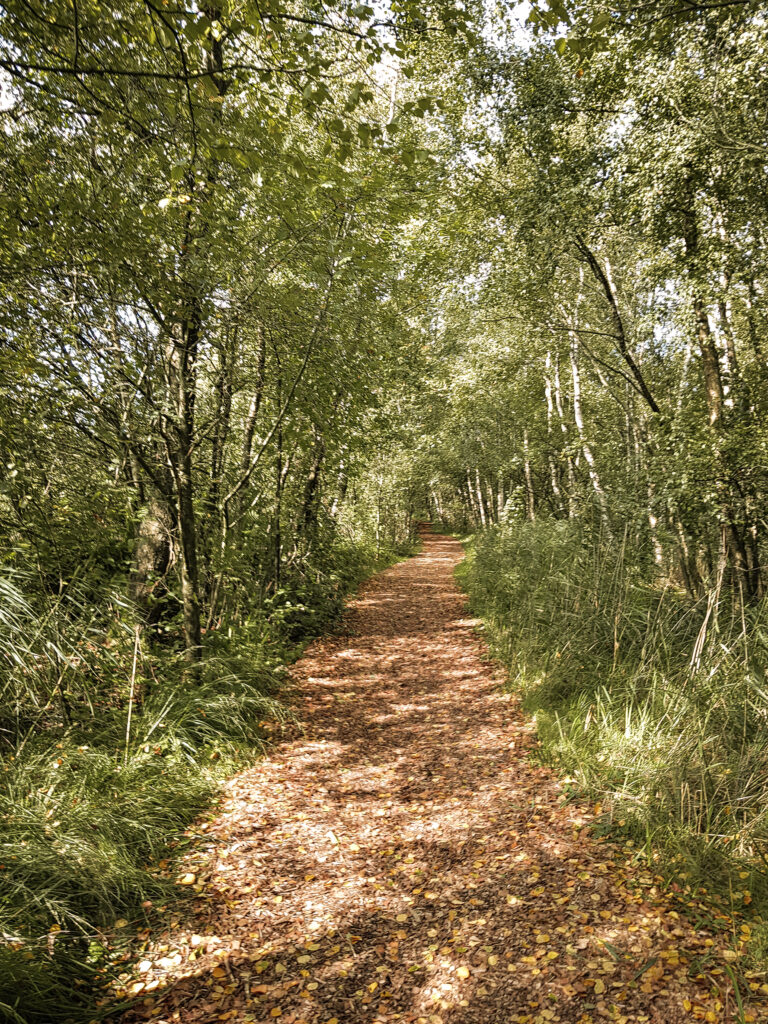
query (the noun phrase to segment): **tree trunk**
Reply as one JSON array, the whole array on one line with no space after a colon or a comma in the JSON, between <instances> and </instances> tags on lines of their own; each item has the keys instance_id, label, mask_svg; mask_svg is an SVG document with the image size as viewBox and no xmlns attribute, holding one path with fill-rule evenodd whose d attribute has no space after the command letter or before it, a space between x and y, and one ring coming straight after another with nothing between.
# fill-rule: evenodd
<instances>
[{"instance_id":1,"label":"tree trunk","mask_svg":"<svg viewBox=\"0 0 768 1024\"><path fill-rule=\"evenodd\" d=\"M609 540L613 540L608 516L607 501L606 495L601 482L592 450L586 437L581 400L581 382L579 366L579 337L575 331L570 331L570 355L572 378L572 388L574 419L593 490L596 497L604 529Z\"/></svg>"},{"instance_id":2,"label":"tree trunk","mask_svg":"<svg viewBox=\"0 0 768 1024\"><path fill-rule=\"evenodd\" d=\"M475 473L475 492L477 504L479 512L481 528L485 529L488 524L482 491L479 468L476 468Z\"/></svg>"},{"instance_id":3,"label":"tree trunk","mask_svg":"<svg viewBox=\"0 0 768 1024\"><path fill-rule=\"evenodd\" d=\"M485 482L487 499L487 511L489 522L494 522L497 505L497 501L492 482L490 478L486 478Z\"/></svg>"},{"instance_id":4,"label":"tree trunk","mask_svg":"<svg viewBox=\"0 0 768 1024\"><path fill-rule=\"evenodd\" d=\"M528 431L524 428L523 435L524 469L526 504L526 518L531 522L535 521L535 500L530 460Z\"/></svg>"},{"instance_id":5,"label":"tree trunk","mask_svg":"<svg viewBox=\"0 0 768 1024\"><path fill-rule=\"evenodd\" d=\"M695 210L692 203L684 212L686 254L694 281L693 304L695 331L702 363L708 422L712 432L716 485L719 507L718 518L738 585L743 588L748 597L754 597L758 589L739 523L747 517L742 502L734 493L731 481L733 473L723 449L723 439L727 426L724 420L725 398L719 357L701 288L697 284L699 236ZM739 503L743 508L737 511Z\"/></svg>"},{"instance_id":6,"label":"tree trunk","mask_svg":"<svg viewBox=\"0 0 768 1024\"><path fill-rule=\"evenodd\" d=\"M553 453L555 446L553 432L554 405L553 396L553 388L551 374L552 359L551 352L547 351L545 362L544 382L545 390L545 397L547 408L547 433L548 451L547 458L549 471L550 483L557 508L562 516L565 512L565 507L559 482L558 469Z\"/></svg>"},{"instance_id":7,"label":"tree trunk","mask_svg":"<svg viewBox=\"0 0 768 1024\"><path fill-rule=\"evenodd\" d=\"M249 404L243 427L243 436L240 465L240 473L245 475L251 462L254 432L262 402L265 383L266 351L266 340L265 333L262 328L257 328L259 343L257 358L257 369L255 385Z\"/></svg>"},{"instance_id":8,"label":"tree trunk","mask_svg":"<svg viewBox=\"0 0 768 1024\"><path fill-rule=\"evenodd\" d=\"M158 623L162 615L161 597L168 593L164 578L170 567L172 559L172 541L174 530L174 521L167 495L162 495L150 485L146 510L139 526L131 585L132 596L139 610L141 618L145 625L152 626Z\"/></svg>"},{"instance_id":9,"label":"tree trunk","mask_svg":"<svg viewBox=\"0 0 768 1024\"><path fill-rule=\"evenodd\" d=\"M555 404L557 410L564 444L566 448L565 457L568 485L567 504L568 518L573 519L576 514L576 503L577 487L573 460L570 453L567 449L569 429L564 412L559 364L559 357L556 354L553 367L554 371L553 377Z\"/></svg>"},{"instance_id":10,"label":"tree trunk","mask_svg":"<svg viewBox=\"0 0 768 1024\"><path fill-rule=\"evenodd\" d=\"M576 248L584 257L595 279L601 288L608 302L614 329L613 336L621 356L629 370L639 393L654 413L660 412L659 408L632 353L619 306L618 297L613 278L610 262L605 257L603 266L589 247L583 237L576 233Z\"/></svg>"},{"instance_id":11,"label":"tree trunk","mask_svg":"<svg viewBox=\"0 0 768 1024\"><path fill-rule=\"evenodd\" d=\"M284 483L283 446L283 436L282 427L277 432L276 441L275 474L275 501L273 539L273 584L275 593L280 589L282 577L282 535L281 531L282 515L282 499Z\"/></svg>"},{"instance_id":12,"label":"tree trunk","mask_svg":"<svg viewBox=\"0 0 768 1024\"><path fill-rule=\"evenodd\" d=\"M338 516L341 506L346 496L348 485L348 476L343 459L339 465L337 476L336 491L330 513L332 519L336 520Z\"/></svg>"},{"instance_id":13,"label":"tree trunk","mask_svg":"<svg viewBox=\"0 0 768 1024\"><path fill-rule=\"evenodd\" d=\"M476 526L480 521L480 515L477 509L476 499L474 494L470 470L467 466L466 473L467 497L472 519Z\"/></svg>"},{"instance_id":14,"label":"tree trunk","mask_svg":"<svg viewBox=\"0 0 768 1024\"><path fill-rule=\"evenodd\" d=\"M306 479L302 504L299 520L299 530L310 543L316 532L318 520L318 504L320 479L322 467L325 459L326 449L324 438L319 431L315 429L315 441L312 459Z\"/></svg>"},{"instance_id":15,"label":"tree trunk","mask_svg":"<svg viewBox=\"0 0 768 1024\"><path fill-rule=\"evenodd\" d=\"M720 365L717 349L704 302L699 293L694 295L694 311L697 337L702 364L705 386L709 426L719 426L723 420L724 396Z\"/></svg>"},{"instance_id":16,"label":"tree trunk","mask_svg":"<svg viewBox=\"0 0 768 1024\"><path fill-rule=\"evenodd\" d=\"M186 318L180 322L169 340L167 371L173 414L166 417L166 443L170 467L174 483L181 556L181 579L182 609L185 643L185 659L191 662L198 662L202 655L198 560L198 537L194 495L193 462L192 458L194 437L196 375L200 328L199 305L194 295L190 300Z\"/></svg>"}]
</instances>

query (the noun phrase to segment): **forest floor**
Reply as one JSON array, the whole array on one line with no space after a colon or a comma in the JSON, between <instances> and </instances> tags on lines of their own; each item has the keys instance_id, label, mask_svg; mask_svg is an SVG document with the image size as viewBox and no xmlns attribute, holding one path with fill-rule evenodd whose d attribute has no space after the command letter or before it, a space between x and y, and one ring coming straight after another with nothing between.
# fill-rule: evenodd
<instances>
[{"instance_id":1,"label":"forest floor","mask_svg":"<svg viewBox=\"0 0 768 1024\"><path fill-rule=\"evenodd\" d=\"M464 552L458 540L426 533L421 553L370 579L347 609L338 633L313 643L293 669L299 727L263 760L227 783L216 821L197 827L201 837L181 863L182 881L195 889L195 897L157 934L145 933L138 973L123 978L124 993L139 999L120 1021L182 1022L247 1021L296 1024L370 1024L395 1021L437 1024L511 1024L515 1022L655 1022L768 1020L764 1006L746 1007L747 986L734 987L733 954L716 934L694 928L683 908L627 849L596 839L590 827L596 809L568 802L555 775L529 756L536 744L533 726L522 714L516 697L501 691L501 669L491 662L451 573Z\"/></svg>"}]
</instances>

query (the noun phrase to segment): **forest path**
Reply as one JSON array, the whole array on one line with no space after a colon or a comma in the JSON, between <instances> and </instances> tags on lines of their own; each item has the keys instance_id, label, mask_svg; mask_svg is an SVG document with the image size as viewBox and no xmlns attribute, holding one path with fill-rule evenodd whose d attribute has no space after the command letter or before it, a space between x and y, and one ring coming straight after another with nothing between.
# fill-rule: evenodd
<instances>
[{"instance_id":1,"label":"forest path","mask_svg":"<svg viewBox=\"0 0 768 1024\"><path fill-rule=\"evenodd\" d=\"M184 866L200 883L195 916L178 922L149 945L130 993L142 985L140 1001L123 1021L246 1022L369 1024L392 1021L461 1024L616 1021L673 1024L684 1020L735 1021L737 1016L718 944L687 922L657 888L658 880L618 862L616 848L590 838L585 808L563 804L561 788L552 773L525 757L535 738L514 697L499 692L500 670L490 663L451 573L464 552L456 539L425 533L422 552L371 579L346 610L340 633L315 642L294 668L304 732L274 747L269 757L229 782L219 816Z\"/></svg>"}]
</instances>

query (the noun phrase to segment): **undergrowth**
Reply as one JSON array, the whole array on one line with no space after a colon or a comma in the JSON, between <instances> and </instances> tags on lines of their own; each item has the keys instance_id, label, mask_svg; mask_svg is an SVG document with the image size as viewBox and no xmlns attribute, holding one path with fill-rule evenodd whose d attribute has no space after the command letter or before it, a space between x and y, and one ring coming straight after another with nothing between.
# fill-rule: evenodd
<instances>
[{"instance_id":1,"label":"undergrowth","mask_svg":"<svg viewBox=\"0 0 768 1024\"><path fill-rule=\"evenodd\" d=\"M281 692L286 664L299 654L304 640L328 628L341 611L346 595L368 574L397 557L393 551L377 552L357 545L337 549L322 570L293 575L276 594L249 611L237 628L211 630L206 636L203 666L193 673L174 647L148 643L136 633L131 607L116 594L104 591L97 602L79 592L77 584L44 603L26 596L23 577L17 575L0 581L0 1019L28 1024L93 1018L93 998L110 971L121 970L118 920L143 921L160 905L178 897L173 860L183 847L186 827L209 805L219 781L260 755L271 723L284 722L291 714Z\"/></svg>"},{"instance_id":2,"label":"undergrowth","mask_svg":"<svg viewBox=\"0 0 768 1024\"><path fill-rule=\"evenodd\" d=\"M635 564L623 546L592 541L571 524L544 522L496 527L475 536L457 573L475 612L484 619L491 649L509 668L509 685L522 693L525 709L536 718L542 759L566 773L569 791L602 804L598 827L636 845L676 887L719 902L728 915L753 916L751 953L764 962L768 955L768 874L768 602L744 609L726 592L695 605L645 565Z\"/></svg>"}]
</instances>

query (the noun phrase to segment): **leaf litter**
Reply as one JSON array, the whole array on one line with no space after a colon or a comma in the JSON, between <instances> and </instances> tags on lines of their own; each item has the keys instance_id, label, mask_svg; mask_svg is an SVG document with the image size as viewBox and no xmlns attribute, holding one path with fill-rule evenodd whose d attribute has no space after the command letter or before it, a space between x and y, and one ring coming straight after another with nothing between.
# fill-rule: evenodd
<instances>
[{"instance_id":1,"label":"leaf litter","mask_svg":"<svg viewBox=\"0 0 768 1024\"><path fill-rule=\"evenodd\" d=\"M162 934L141 934L140 960L111 993L116 1000L134 999L120 1024L223 1021L292 1024L479 1024L738 1022L768 1020L759 980L740 986L732 967L749 935L744 925L735 949L726 947L719 933L695 928L661 878L628 863L627 851L593 836L589 826L595 813L565 800L555 773L530 760L536 734L514 696L501 691L501 669L490 660L451 573L463 553L459 541L425 532L422 553L372 578L349 605L338 633L313 643L293 669L301 727L275 744L268 758L227 782L217 820L199 825L177 880L196 894L187 917L173 916Z\"/></svg>"}]
</instances>

